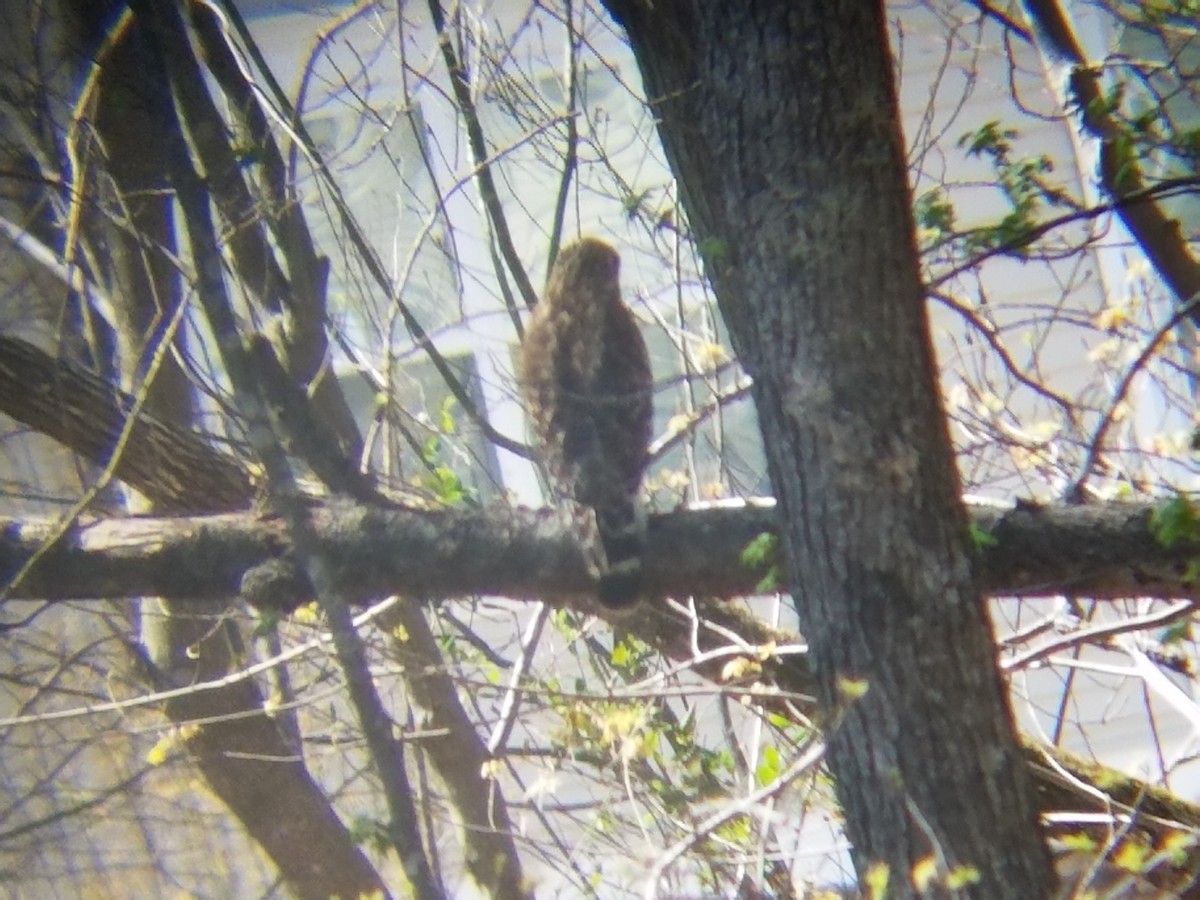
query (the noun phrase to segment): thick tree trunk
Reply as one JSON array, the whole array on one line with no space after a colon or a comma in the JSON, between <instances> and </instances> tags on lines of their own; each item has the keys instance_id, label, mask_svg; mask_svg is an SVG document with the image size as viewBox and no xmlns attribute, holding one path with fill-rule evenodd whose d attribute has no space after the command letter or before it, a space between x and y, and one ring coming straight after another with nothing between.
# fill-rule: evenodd
<instances>
[{"instance_id":1,"label":"thick tree trunk","mask_svg":"<svg viewBox=\"0 0 1200 900\"><path fill-rule=\"evenodd\" d=\"M743 3L609 0L607 5L628 30L686 207L740 360L752 376L772 481L783 515L783 543L822 699L830 712L829 757L860 874L880 861L889 867L891 894L913 893L910 874L919 860L933 860L938 875L975 873L966 895L1044 897L1052 881L1049 860L1039 837L1033 791L1022 764L975 577L925 322L883 10L876 4L761 0Z\"/></svg>"}]
</instances>

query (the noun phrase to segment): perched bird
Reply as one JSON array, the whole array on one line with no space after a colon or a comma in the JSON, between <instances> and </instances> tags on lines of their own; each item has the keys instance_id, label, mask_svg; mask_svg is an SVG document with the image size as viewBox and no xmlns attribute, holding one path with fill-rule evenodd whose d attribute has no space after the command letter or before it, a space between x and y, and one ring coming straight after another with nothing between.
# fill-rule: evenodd
<instances>
[{"instance_id":1,"label":"perched bird","mask_svg":"<svg viewBox=\"0 0 1200 900\"><path fill-rule=\"evenodd\" d=\"M560 492L576 504L587 553L599 572L598 597L602 604L616 608L634 605L641 596L645 524L639 494L652 432L652 378L646 346L631 311L620 299L618 254L609 244L589 237L561 249L548 278L544 293L529 322L521 349L520 378L525 405L539 444L541 458Z\"/></svg>"}]
</instances>

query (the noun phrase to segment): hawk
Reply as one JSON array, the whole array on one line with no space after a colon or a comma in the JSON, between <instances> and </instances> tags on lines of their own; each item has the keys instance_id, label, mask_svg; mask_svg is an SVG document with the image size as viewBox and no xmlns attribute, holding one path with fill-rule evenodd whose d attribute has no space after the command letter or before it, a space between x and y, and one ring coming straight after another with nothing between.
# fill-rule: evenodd
<instances>
[{"instance_id":1,"label":"hawk","mask_svg":"<svg viewBox=\"0 0 1200 900\"><path fill-rule=\"evenodd\" d=\"M580 506L589 545L586 549L599 570L598 598L606 607L630 607L640 599L645 528L639 493L652 433L652 378L646 346L630 309L621 300L619 285L619 255L611 246L594 238L586 238L562 249L548 277L545 291L529 322L521 348L520 377L525 406L538 441L541 458L559 491Z\"/></svg>"}]
</instances>

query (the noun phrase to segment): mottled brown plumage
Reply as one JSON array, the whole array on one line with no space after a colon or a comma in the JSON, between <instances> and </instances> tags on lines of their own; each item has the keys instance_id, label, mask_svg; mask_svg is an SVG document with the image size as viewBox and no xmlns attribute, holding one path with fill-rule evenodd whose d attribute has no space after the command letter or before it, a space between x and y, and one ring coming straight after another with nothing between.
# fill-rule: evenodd
<instances>
[{"instance_id":1,"label":"mottled brown plumage","mask_svg":"<svg viewBox=\"0 0 1200 900\"><path fill-rule=\"evenodd\" d=\"M619 255L603 241L586 238L561 250L549 276L543 297L528 324L521 351L521 380L526 408L538 440L543 461L561 493L583 507L585 535L592 546L587 547L599 571L598 597L607 607L630 606L640 598L644 528L638 500L642 477L647 464L652 424L652 378L646 346L633 316L619 295Z\"/></svg>"}]
</instances>

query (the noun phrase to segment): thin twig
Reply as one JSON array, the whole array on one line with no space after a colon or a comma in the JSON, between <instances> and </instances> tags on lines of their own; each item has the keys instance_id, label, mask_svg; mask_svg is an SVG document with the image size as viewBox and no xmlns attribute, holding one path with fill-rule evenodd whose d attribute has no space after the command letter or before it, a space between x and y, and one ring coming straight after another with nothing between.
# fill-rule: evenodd
<instances>
[{"instance_id":1,"label":"thin twig","mask_svg":"<svg viewBox=\"0 0 1200 900\"><path fill-rule=\"evenodd\" d=\"M1146 365L1164 339L1200 305L1200 292L1176 309L1171 317L1156 332L1152 339L1132 363L1119 383L1106 410L1089 443L1086 455L1078 470L1077 475L1063 493L1064 501L1071 503L1083 502L1083 487L1095 464L1102 444L1114 420L1116 413L1131 385L1133 379Z\"/></svg>"},{"instance_id":2,"label":"thin twig","mask_svg":"<svg viewBox=\"0 0 1200 900\"><path fill-rule=\"evenodd\" d=\"M659 883L667 869L695 845L728 821L743 815L749 815L755 806L785 789L795 779L819 763L824 756L826 748L824 742L814 741L810 746L788 769L767 785L736 802L725 806L695 826L690 833L663 852L655 862L647 879L643 895L646 900L655 900L659 895Z\"/></svg>"}]
</instances>

